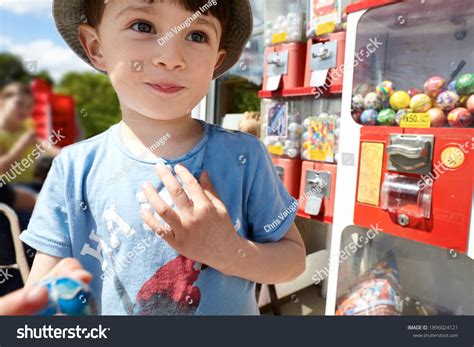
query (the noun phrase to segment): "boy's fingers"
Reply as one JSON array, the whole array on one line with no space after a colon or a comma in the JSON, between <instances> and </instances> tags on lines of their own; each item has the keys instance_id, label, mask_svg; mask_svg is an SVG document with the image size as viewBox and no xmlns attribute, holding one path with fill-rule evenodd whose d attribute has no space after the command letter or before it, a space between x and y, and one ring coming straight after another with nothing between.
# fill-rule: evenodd
<instances>
[{"instance_id":1,"label":"boy's fingers","mask_svg":"<svg viewBox=\"0 0 474 347\"><path fill-rule=\"evenodd\" d=\"M160 216L173 230L177 230L181 225L181 221L179 216L159 195L156 190L152 187L150 183L146 183L143 188L143 192L145 195L148 202L151 206Z\"/></svg>"},{"instance_id":2,"label":"boy's fingers","mask_svg":"<svg viewBox=\"0 0 474 347\"><path fill-rule=\"evenodd\" d=\"M203 189L195 177L191 174L187 168L182 165L176 165L175 170L178 175L189 192L191 198L196 205L209 202L208 196L204 193Z\"/></svg>"},{"instance_id":3,"label":"boy's fingers","mask_svg":"<svg viewBox=\"0 0 474 347\"><path fill-rule=\"evenodd\" d=\"M165 228L155 217L148 209L144 208L141 209L141 214L142 218L145 222L159 237L163 238L167 236L173 235L171 229L165 229Z\"/></svg>"},{"instance_id":4,"label":"boy's fingers","mask_svg":"<svg viewBox=\"0 0 474 347\"><path fill-rule=\"evenodd\" d=\"M168 191L171 197L176 204L177 208L181 211L187 212L192 211L194 205L179 182L169 169L163 164L157 164L156 167L156 171L161 180Z\"/></svg>"},{"instance_id":5,"label":"boy's fingers","mask_svg":"<svg viewBox=\"0 0 474 347\"><path fill-rule=\"evenodd\" d=\"M48 292L46 288L41 286L33 286L35 287L24 288L0 298L0 315L30 315L34 314L43 308L48 303Z\"/></svg>"},{"instance_id":6,"label":"boy's fingers","mask_svg":"<svg viewBox=\"0 0 474 347\"><path fill-rule=\"evenodd\" d=\"M203 172L200 178L200 182L205 194L214 206L220 208L224 208L225 210L225 206L220 199L218 194L213 186L211 181L210 180L208 172Z\"/></svg>"},{"instance_id":7,"label":"boy's fingers","mask_svg":"<svg viewBox=\"0 0 474 347\"><path fill-rule=\"evenodd\" d=\"M81 264L77 259L69 258L65 258L58 263L53 269L53 270L49 272L46 278L50 278L67 277L86 283L90 283L92 280L92 275L88 272L83 269Z\"/></svg>"}]
</instances>

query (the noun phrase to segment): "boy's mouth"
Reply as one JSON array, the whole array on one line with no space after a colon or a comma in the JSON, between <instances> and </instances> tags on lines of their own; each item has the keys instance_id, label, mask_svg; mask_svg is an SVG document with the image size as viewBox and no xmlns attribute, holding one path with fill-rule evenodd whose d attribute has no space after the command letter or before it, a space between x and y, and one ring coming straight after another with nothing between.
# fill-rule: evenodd
<instances>
[{"instance_id":1,"label":"boy's mouth","mask_svg":"<svg viewBox=\"0 0 474 347\"><path fill-rule=\"evenodd\" d=\"M168 84L160 83L162 84L157 84L145 83L148 85L152 87L153 89L161 94L165 94L168 95L177 93L182 90L184 89L184 87L176 85Z\"/></svg>"}]
</instances>

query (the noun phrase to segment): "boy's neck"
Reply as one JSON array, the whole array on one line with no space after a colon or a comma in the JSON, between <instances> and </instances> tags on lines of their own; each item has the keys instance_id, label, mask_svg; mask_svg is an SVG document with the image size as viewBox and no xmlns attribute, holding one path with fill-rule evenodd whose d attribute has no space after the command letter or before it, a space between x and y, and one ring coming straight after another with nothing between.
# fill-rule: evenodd
<instances>
[{"instance_id":1,"label":"boy's neck","mask_svg":"<svg viewBox=\"0 0 474 347\"><path fill-rule=\"evenodd\" d=\"M121 132L122 139L126 147L135 155L143 159L155 159L159 157L170 159L177 158L189 152L199 141L202 137L203 131L202 125L188 114L182 117L172 120L155 120L144 116L136 117L123 117Z\"/></svg>"}]
</instances>

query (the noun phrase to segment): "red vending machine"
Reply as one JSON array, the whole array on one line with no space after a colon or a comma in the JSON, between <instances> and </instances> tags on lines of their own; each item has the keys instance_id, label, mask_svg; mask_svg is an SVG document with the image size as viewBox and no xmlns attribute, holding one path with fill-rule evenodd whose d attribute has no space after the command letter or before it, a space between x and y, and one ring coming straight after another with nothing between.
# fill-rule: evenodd
<instances>
[{"instance_id":1,"label":"red vending machine","mask_svg":"<svg viewBox=\"0 0 474 347\"><path fill-rule=\"evenodd\" d=\"M348 22L342 108L340 154L336 192L335 220L332 239L327 314L350 315L462 315L474 313L474 275L474 223L473 219L474 149L474 9L472 0L422 1L364 1L348 6Z\"/></svg>"}]
</instances>

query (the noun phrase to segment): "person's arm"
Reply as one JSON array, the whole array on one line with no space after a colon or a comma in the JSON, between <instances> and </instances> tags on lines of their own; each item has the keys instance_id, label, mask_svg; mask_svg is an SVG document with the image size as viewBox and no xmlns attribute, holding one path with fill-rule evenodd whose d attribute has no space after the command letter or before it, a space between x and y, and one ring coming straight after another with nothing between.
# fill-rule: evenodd
<instances>
[{"instance_id":1,"label":"person's arm","mask_svg":"<svg viewBox=\"0 0 474 347\"><path fill-rule=\"evenodd\" d=\"M8 151L0 146L0 173L7 172L12 166L16 161L21 160L22 156L27 148L35 143L37 136L35 130L30 130L21 136L21 137L9 151Z\"/></svg>"},{"instance_id":2,"label":"person's arm","mask_svg":"<svg viewBox=\"0 0 474 347\"><path fill-rule=\"evenodd\" d=\"M30 287L39 281L44 278L60 263L62 258L55 257L41 252L37 252L35 256L32 268L30 272L27 282L25 283L25 287Z\"/></svg>"},{"instance_id":3,"label":"person's arm","mask_svg":"<svg viewBox=\"0 0 474 347\"><path fill-rule=\"evenodd\" d=\"M64 258L64 259L48 255L48 254L37 252L33 264L32 269L28 278L25 288L31 287L40 281L47 278L62 277L69 277L86 283L90 283L92 279L92 275L83 269L79 261L73 258Z\"/></svg>"},{"instance_id":4,"label":"person's arm","mask_svg":"<svg viewBox=\"0 0 474 347\"><path fill-rule=\"evenodd\" d=\"M273 284L291 281L303 273L306 267L306 249L302 238L295 224L293 224L287 233L281 240L276 242L262 243L253 242L240 237L233 243L228 243L228 254L231 255L224 264L221 271L225 274L244 278L249 280L264 284Z\"/></svg>"}]
</instances>

